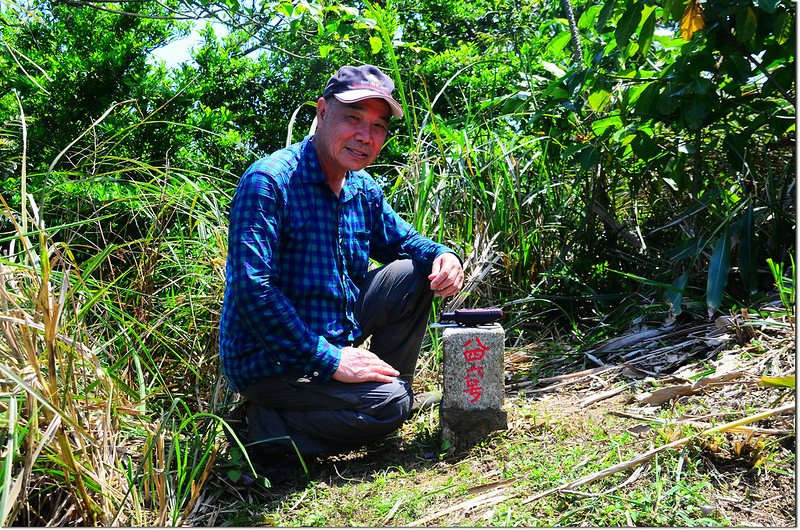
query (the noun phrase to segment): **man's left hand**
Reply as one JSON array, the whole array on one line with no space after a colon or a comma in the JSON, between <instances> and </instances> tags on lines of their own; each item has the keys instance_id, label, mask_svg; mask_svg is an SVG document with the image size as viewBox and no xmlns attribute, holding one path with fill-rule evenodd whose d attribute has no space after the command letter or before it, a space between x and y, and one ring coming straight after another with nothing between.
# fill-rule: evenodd
<instances>
[{"instance_id":1,"label":"man's left hand","mask_svg":"<svg viewBox=\"0 0 800 530\"><path fill-rule=\"evenodd\" d=\"M431 282L430 288L434 291L436 296L445 297L458 293L463 285L464 275L462 266L458 258L452 253L446 252L436 257L432 265L432 271L428 278Z\"/></svg>"}]
</instances>

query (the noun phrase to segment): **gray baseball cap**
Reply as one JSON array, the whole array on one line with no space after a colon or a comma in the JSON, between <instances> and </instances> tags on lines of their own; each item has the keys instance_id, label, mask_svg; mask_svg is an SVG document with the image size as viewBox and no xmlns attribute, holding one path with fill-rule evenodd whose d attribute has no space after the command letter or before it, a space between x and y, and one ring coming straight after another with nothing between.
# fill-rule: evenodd
<instances>
[{"instance_id":1,"label":"gray baseball cap","mask_svg":"<svg viewBox=\"0 0 800 530\"><path fill-rule=\"evenodd\" d=\"M403 117L402 107L391 95L394 88L394 82L378 68L372 65L364 65L359 67L349 66L342 66L337 73L330 78L324 90L323 97L335 96L338 100L344 103L352 103L371 98L379 98L384 100L389 104L393 116L397 118Z\"/></svg>"}]
</instances>

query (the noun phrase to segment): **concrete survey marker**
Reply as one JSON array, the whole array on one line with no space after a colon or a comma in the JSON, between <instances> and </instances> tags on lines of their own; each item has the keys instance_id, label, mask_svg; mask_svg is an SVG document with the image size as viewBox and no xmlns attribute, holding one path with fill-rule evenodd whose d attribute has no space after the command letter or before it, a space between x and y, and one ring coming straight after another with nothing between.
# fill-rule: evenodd
<instances>
[{"instance_id":1,"label":"concrete survey marker","mask_svg":"<svg viewBox=\"0 0 800 530\"><path fill-rule=\"evenodd\" d=\"M490 433L507 428L507 415L503 409L504 395L504 329L498 324L473 327L447 327L443 333L443 394L440 409L440 421L443 447L450 447L462 451L481 442Z\"/></svg>"}]
</instances>

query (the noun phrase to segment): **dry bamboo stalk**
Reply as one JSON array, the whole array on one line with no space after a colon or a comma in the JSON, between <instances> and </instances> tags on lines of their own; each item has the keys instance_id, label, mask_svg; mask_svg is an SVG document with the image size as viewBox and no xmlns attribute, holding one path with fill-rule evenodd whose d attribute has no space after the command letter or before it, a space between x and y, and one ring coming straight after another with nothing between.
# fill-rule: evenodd
<instances>
[{"instance_id":1,"label":"dry bamboo stalk","mask_svg":"<svg viewBox=\"0 0 800 530\"><path fill-rule=\"evenodd\" d=\"M542 378L537 381L538 384L545 383L556 382L573 379L593 374L598 374L615 368L619 368L618 366L607 365L599 367L557 376Z\"/></svg>"},{"instance_id":2,"label":"dry bamboo stalk","mask_svg":"<svg viewBox=\"0 0 800 530\"><path fill-rule=\"evenodd\" d=\"M700 421L696 418L690 418L679 420L672 422L662 418L629 413L621 411L611 411L610 414L620 417L655 423L665 426L687 425L703 429L711 428L709 423ZM741 426L728 429L728 432L742 434L765 435L774 435L779 436L793 434L795 430L783 429L772 429L755 427Z\"/></svg>"},{"instance_id":3,"label":"dry bamboo stalk","mask_svg":"<svg viewBox=\"0 0 800 530\"><path fill-rule=\"evenodd\" d=\"M399 508L405 500L405 496L401 496L393 506L384 518L382 522L382 526L386 526L389 521L393 518Z\"/></svg>"},{"instance_id":4,"label":"dry bamboo stalk","mask_svg":"<svg viewBox=\"0 0 800 530\"><path fill-rule=\"evenodd\" d=\"M415 521L409 524L410 527L421 526L448 514L464 509L472 509L478 507L485 507L493 505L503 501L510 497L503 494L505 487L500 490L502 491L483 494L471 499L469 499L458 504L442 510L431 515Z\"/></svg>"},{"instance_id":5,"label":"dry bamboo stalk","mask_svg":"<svg viewBox=\"0 0 800 530\"><path fill-rule=\"evenodd\" d=\"M525 390L526 394L530 393L547 392L565 386L579 382L591 376L615 369L619 369L619 366L604 365L600 367L564 375L547 378L542 378L535 382L532 381L520 383L511 387L512 390L525 389L530 386L547 382L560 381L555 384L545 387Z\"/></svg>"},{"instance_id":6,"label":"dry bamboo stalk","mask_svg":"<svg viewBox=\"0 0 800 530\"><path fill-rule=\"evenodd\" d=\"M795 404L791 403L775 409L771 409L761 413L711 428L694 435L682 438L644 453L634 458L589 475L567 484L562 485L525 499L522 504L527 504L562 490L575 488L595 481L644 463L660 452L679 447L694 439L714 433L726 431L785 412L795 410Z\"/></svg>"},{"instance_id":7,"label":"dry bamboo stalk","mask_svg":"<svg viewBox=\"0 0 800 530\"><path fill-rule=\"evenodd\" d=\"M595 395L581 401L580 407L584 408L596 402L604 400L614 396L623 392L632 387L635 383L627 383L627 384L616 387L608 391L601 393Z\"/></svg>"}]
</instances>

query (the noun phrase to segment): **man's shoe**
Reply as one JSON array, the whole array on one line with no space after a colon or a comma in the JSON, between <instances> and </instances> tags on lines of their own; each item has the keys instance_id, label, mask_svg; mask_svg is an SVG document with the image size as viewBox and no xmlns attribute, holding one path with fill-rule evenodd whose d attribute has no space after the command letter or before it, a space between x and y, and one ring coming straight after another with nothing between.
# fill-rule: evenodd
<instances>
[{"instance_id":1,"label":"man's shoe","mask_svg":"<svg viewBox=\"0 0 800 530\"><path fill-rule=\"evenodd\" d=\"M308 480L308 475L299 460L297 455L288 456L281 459L269 461L259 457L254 451L250 451L251 461L254 469L258 475L267 479L271 486L288 483L287 482Z\"/></svg>"},{"instance_id":2,"label":"man's shoe","mask_svg":"<svg viewBox=\"0 0 800 530\"><path fill-rule=\"evenodd\" d=\"M442 398L441 393L437 391L430 391L414 396L414 399L411 410L411 415L431 409L435 405L439 404Z\"/></svg>"}]
</instances>

